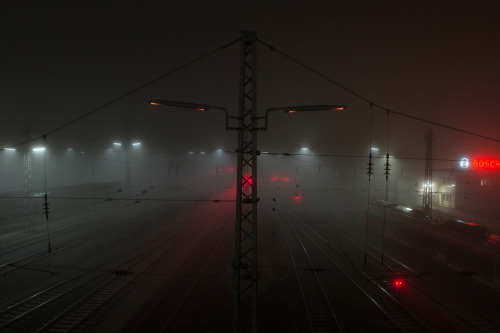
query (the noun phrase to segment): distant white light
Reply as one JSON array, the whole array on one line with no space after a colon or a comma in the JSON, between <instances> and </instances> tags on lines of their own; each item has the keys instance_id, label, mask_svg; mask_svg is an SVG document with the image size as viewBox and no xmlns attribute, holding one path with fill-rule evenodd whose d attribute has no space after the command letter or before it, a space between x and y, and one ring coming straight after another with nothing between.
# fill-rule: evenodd
<instances>
[{"instance_id":1,"label":"distant white light","mask_svg":"<svg viewBox=\"0 0 500 333\"><path fill-rule=\"evenodd\" d=\"M379 148L375 147L371 147L371 150L374 151L379 151Z\"/></svg>"},{"instance_id":2,"label":"distant white light","mask_svg":"<svg viewBox=\"0 0 500 333\"><path fill-rule=\"evenodd\" d=\"M194 154L194 152L193 151L189 151L188 154Z\"/></svg>"},{"instance_id":3,"label":"distant white light","mask_svg":"<svg viewBox=\"0 0 500 333\"><path fill-rule=\"evenodd\" d=\"M113 144L117 146L121 146L122 144L119 142L114 142Z\"/></svg>"},{"instance_id":4,"label":"distant white light","mask_svg":"<svg viewBox=\"0 0 500 333\"><path fill-rule=\"evenodd\" d=\"M199 153L202 155L204 155L206 153L203 151Z\"/></svg>"},{"instance_id":5,"label":"distant white light","mask_svg":"<svg viewBox=\"0 0 500 333\"><path fill-rule=\"evenodd\" d=\"M465 158L462 158L459 162L459 166L462 168L468 168L470 166L470 162L469 159L464 157Z\"/></svg>"},{"instance_id":6,"label":"distant white light","mask_svg":"<svg viewBox=\"0 0 500 333\"><path fill-rule=\"evenodd\" d=\"M38 147L31 149L35 152L41 152L45 151L45 147Z\"/></svg>"},{"instance_id":7,"label":"distant white light","mask_svg":"<svg viewBox=\"0 0 500 333\"><path fill-rule=\"evenodd\" d=\"M4 148L5 150L10 151L14 151L17 149L13 148Z\"/></svg>"},{"instance_id":8,"label":"distant white light","mask_svg":"<svg viewBox=\"0 0 500 333\"><path fill-rule=\"evenodd\" d=\"M138 146L142 144L139 142L134 142L133 141L132 146Z\"/></svg>"},{"instance_id":9,"label":"distant white light","mask_svg":"<svg viewBox=\"0 0 500 333\"><path fill-rule=\"evenodd\" d=\"M73 148L67 148L67 151L73 151Z\"/></svg>"},{"instance_id":10,"label":"distant white light","mask_svg":"<svg viewBox=\"0 0 500 333\"><path fill-rule=\"evenodd\" d=\"M310 149L306 147L302 147L301 150L303 151L307 151Z\"/></svg>"},{"instance_id":11,"label":"distant white light","mask_svg":"<svg viewBox=\"0 0 500 333\"><path fill-rule=\"evenodd\" d=\"M81 151L80 154L85 154L85 152L83 151Z\"/></svg>"},{"instance_id":12,"label":"distant white light","mask_svg":"<svg viewBox=\"0 0 500 333\"><path fill-rule=\"evenodd\" d=\"M220 153L220 152L224 152L223 151L220 147L219 149L215 150Z\"/></svg>"}]
</instances>

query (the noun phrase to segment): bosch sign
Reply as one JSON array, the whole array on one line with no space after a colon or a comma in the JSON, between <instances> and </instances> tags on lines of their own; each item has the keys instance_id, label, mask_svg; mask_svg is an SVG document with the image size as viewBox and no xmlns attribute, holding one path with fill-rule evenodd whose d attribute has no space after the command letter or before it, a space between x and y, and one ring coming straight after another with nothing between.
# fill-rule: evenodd
<instances>
[{"instance_id":1,"label":"bosch sign","mask_svg":"<svg viewBox=\"0 0 500 333\"><path fill-rule=\"evenodd\" d=\"M460 168L466 169L470 167L474 168L475 169L500 169L500 159L488 158L474 159L471 161L467 158L463 157L465 158L463 158L459 160L459 164Z\"/></svg>"},{"instance_id":2,"label":"bosch sign","mask_svg":"<svg viewBox=\"0 0 500 333\"><path fill-rule=\"evenodd\" d=\"M472 161L472 165L474 168L487 169L495 169L500 168L500 160L494 159L475 159Z\"/></svg>"}]
</instances>

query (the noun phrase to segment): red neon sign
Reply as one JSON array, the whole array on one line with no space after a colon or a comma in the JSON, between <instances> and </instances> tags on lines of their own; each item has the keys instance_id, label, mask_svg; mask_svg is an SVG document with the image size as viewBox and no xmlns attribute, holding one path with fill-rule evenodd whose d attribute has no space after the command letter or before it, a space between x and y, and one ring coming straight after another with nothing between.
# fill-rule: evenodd
<instances>
[{"instance_id":1,"label":"red neon sign","mask_svg":"<svg viewBox=\"0 0 500 333\"><path fill-rule=\"evenodd\" d=\"M500 169L500 159L475 159L472 161L472 165L474 168L485 169Z\"/></svg>"}]
</instances>

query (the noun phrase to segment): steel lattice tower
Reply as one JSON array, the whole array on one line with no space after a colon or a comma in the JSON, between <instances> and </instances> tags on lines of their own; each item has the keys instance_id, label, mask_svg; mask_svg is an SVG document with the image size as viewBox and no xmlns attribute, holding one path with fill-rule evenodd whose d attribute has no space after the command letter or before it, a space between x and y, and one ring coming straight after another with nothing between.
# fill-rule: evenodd
<instances>
[{"instance_id":1,"label":"steel lattice tower","mask_svg":"<svg viewBox=\"0 0 500 333\"><path fill-rule=\"evenodd\" d=\"M236 235L234 265L234 332L257 332L257 282L258 278L257 263L257 204L258 200L257 193L257 120L256 97L256 46L257 40L255 32L243 31L241 35L241 56L238 129L236 214Z\"/></svg>"},{"instance_id":2,"label":"steel lattice tower","mask_svg":"<svg viewBox=\"0 0 500 333\"><path fill-rule=\"evenodd\" d=\"M432 197L433 193L432 184L432 142L433 136L431 128L428 132L427 137L426 161L425 168L425 175L423 196L423 200L422 209L424 216L428 219L432 219Z\"/></svg>"}]
</instances>

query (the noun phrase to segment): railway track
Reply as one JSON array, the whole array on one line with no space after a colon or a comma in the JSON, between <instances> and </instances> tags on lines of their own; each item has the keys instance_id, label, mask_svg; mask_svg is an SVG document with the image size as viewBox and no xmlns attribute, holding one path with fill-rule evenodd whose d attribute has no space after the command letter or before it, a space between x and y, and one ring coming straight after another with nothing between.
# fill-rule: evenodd
<instances>
[{"instance_id":1,"label":"railway track","mask_svg":"<svg viewBox=\"0 0 500 333\"><path fill-rule=\"evenodd\" d=\"M403 308L400 305L398 301L389 291L382 289L380 285L363 271L357 260L354 261L338 248L341 238L336 239L335 252L332 253L331 242L323 242L324 237L318 233L292 213L288 212L287 221L290 229L300 246L302 255L308 259L297 264L297 255L292 253L292 247L288 247L290 254L294 258L296 274L300 285L310 286L314 277L315 290L309 287L305 288L301 287L302 300L308 316L303 320L302 331L307 332L338 332L361 331L368 329L362 322L366 323L366 318L360 317L360 311L365 311L367 316L377 317L378 325L385 331L420 331L425 330L422 324ZM380 322L380 315L386 316L386 322Z\"/></svg>"},{"instance_id":2,"label":"railway track","mask_svg":"<svg viewBox=\"0 0 500 333\"><path fill-rule=\"evenodd\" d=\"M332 258L340 253L344 253L356 267L355 274L349 273L352 279L363 277L357 283L362 286L364 280L374 282L379 291L379 295L386 295L385 298L390 297L392 301L384 300L378 303L383 312L399 327L405 331L413 330L408 326L411 321L420 323L421 327L431 331L441 331L446 330L460 332L499 332L500 324L498 320L487 316L479 312L472 306L462 301L431 280L425 278L425 275L410 267L407 263L403 263L386 253L384 257L384 262L380 263L380 250L368 246L367 251L369 266L364 265L362 259L365 246L351 234L341 227L328 222L318 215L316 221L312 223L300 222L301 227L317 247L321 248L327 258ZM397 290L390 284L390 280L396 276L409 277L404 279L404 302L399 298L401 289ZM371 293L372 301L382 300ZM333 260L329 261L334 264Z\"/></svg>"},{"instance_id":3,"label":"railway track","mask_svg":"<svg viewBox=\"0 0 500 333\"><path fill-rule=\"evenodd\" d=\"M304 314L300 321L301 325L301 330L305 332L338 332L342 331L341 323L337 317L327 294L310 255L300 236L295 228L292 225L285 229L284 224L279 217L278 221L282 232L285 238L289 255L290 255L300 292L303 309L302 313ZM298 246L302 251L295 253L291 248ZM303 271L303 267L308 267L310 270Z\"/></svg>"},{"instance_id":4,"label":"railway track","mask_svg":"<svg viewBox=\"0 0 500 333\"><path fill-rule=\"evenodd\" d=\"M96 319L100 316L115 302L119 299L133 287L134 283L148 267L154 266L158 261L162 261L163 256L172 249L165 245L176 238L179 233L188 233L194 231L198 224L194 223L182 228L169 228L160 234L152 236L129 247L125 253L121 253L113 258L92 268L79 270L74 274L51 287L47 288L4 309L0 313L0 332L11 332L80 331L88 331ZM179 221L174 224L179 227Z\"/></svg>"},{"instance_id":5,"label":"railway track","mask_svg":"<svg viewBox=\"0 0 500 333\"><path fill-rule=\"evenodd\" d=\"M221 244L227 237L230 230L232 230L232 219L223 218L211 229L209 234L198 244L196 250L188 257L184 259L181 266L177 269L175 274L166 281L147 306L133 318L127 326L126 332L156 332L187 331L187 326L193 322L192 318L186 317L189 312L181 310L190 300L197 286L200 281L200 277L204 276L208 267L214 265L214 260L220 250Z\"/></svg>"}]
</instances>

